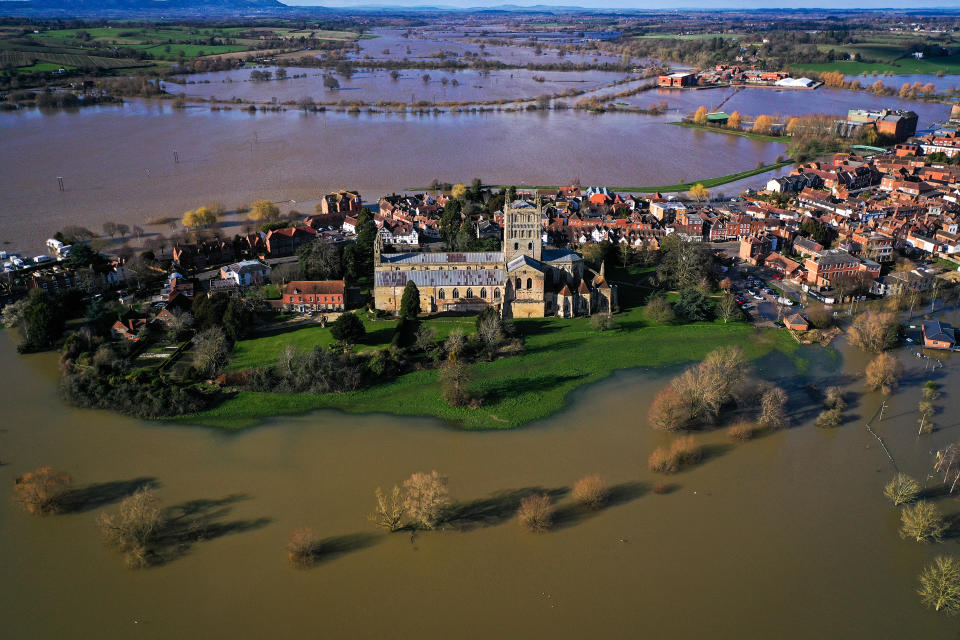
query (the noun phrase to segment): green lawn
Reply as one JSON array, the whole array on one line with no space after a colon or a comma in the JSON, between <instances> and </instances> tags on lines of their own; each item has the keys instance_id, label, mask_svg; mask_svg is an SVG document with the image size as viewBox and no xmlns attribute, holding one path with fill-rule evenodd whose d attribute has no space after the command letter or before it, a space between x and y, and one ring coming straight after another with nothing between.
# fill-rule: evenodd
<instances>
[{"instance_id":1,"label":"green lawn","mask_svg":"<svg viewBox=\"0 0 960 640\"><path fill-rule=\"evenodd\" d=\"M268 366L274 364L283 346L290 344L302 349L312 348L316 346L328 347L335 342L331 334L331 330L316 323L290 330L281 330L259 337L241 341L236 343L229 367L230 370L240 370ZM361 351L388 346L392 338L397 322L396 320L373 320L362 313L357 313L363 321L367 331L367 336L360 344L355 346L355 351ZM454 328L459 328L468 334L475 331L475 318L434 318L423 322L435 330L438 339L445 339Z\"/></svg>"},{"instance_id":2,"label":"green lawn","mask_svg":"<svg viewBox=\"0 0 960 640\"><path fill-rule=\"evenodd\" d=\"M525 337L526 352L522 355L472 365L472 391L485 399L482 406L476 409L448 407L441 398L436 370L428 369L409 373L389 382L361 391L344 394L313 395L242 392L212 410L179 418L179 422L212 426L231 430L252 426L269 417L326 408L338 409L352 413L389 413L399 415L436 417L468 430L514 428L551 415L567 405L572 391L605 378L617 370L641 367L657 368L697 361L720 345L740 345L751 360L778 350L792 354L798 347L785 332L759 331L747 323L703 323L679 326L647 324L642 307L617 315L617 330L601 333L590 328L589 318L517 320L517 327ZM317 344L324 339L320 329L309 329L301 344ZM283 344L282 336L278 336L272 347ZM286 341L301 340L288 333ZM647 410L638 406L638 413Z\"/></svg>"}]
</instances>

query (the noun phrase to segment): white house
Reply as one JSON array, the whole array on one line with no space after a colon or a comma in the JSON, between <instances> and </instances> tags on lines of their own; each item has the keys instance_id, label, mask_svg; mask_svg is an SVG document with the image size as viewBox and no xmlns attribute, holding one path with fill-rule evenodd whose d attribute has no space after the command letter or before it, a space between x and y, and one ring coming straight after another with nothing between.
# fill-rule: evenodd
<instances>
[{"instance_id":1,"label":"white house","mask_svg":"<svg viewBox=\"0 0 960 640\"><path fill-rule=\"evenodd\" d=\"M220 273L220 279L230 281L237 286L244 287L263 284L266 282L271 270L269 266L257 260L248 260L231 264L221 268Z\"/></svg>"}]
</instances>

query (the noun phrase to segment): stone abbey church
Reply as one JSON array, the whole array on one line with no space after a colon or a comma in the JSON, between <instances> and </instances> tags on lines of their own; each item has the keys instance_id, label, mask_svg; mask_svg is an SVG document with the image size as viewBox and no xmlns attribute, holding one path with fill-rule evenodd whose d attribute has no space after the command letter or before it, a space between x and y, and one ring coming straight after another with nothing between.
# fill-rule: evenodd
<instances>
[{"instance_id":1,"label":"stone abbey church","mask_svg":"<svg viewBox=\"0 0 960 640\"><path fill-rule=\"evenodd\" d=\"M489 306L496 308L504 318L567 317L610 312L617 304L617 288L607 282L602 265L599 273L586 269L582 258L576 251L542 248L541 206L518 200L505 206L503 251L497 252L422 252L383 254L379 232L375 244L374 293L376 309L397 312L400 306L403 290L409 280L419 288L422 311L430 313L453 312L477 312Z\"/></svg>"}]
</instances>

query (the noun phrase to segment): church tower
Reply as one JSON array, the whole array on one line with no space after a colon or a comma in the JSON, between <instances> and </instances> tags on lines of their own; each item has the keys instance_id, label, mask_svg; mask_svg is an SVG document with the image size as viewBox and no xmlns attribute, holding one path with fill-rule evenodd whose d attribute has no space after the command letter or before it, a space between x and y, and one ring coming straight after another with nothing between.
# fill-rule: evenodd
<instances>
[{"instance_id":1,"label":"church tower","mask_svg":"<svg viewBox=\"0 0 960 640\"><path fill-rule=\"evenodd\" d=\"M536 206L530 203L518 200L513 203L506 203L504 207L504 236L503 249L505 262L509 262L518 256L525 255L537 260L541 260L542 238L541 218L542 206L539 202Z\"/></svg>"}]
</instances>

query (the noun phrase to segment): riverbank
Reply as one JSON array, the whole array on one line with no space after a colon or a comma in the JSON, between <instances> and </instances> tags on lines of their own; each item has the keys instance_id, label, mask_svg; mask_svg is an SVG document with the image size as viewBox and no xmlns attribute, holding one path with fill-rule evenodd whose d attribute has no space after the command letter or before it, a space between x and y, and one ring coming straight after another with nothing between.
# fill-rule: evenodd
<instances>
[{"instance_id":1,"label":"riverbank","mask_svg":"<svg viewBox=\"0 0 960 640\"><path fill-rule=\"evenodd\" d=\"M524 354L471 366L471 393L483 399L483 405L475 409L448 406L441 397L436 369L413 371L384 384L352 393L323 395L264 393L241 391L212 410L176 418L176 422L235 430L245 429L275 416L299 414L318 409L335 409L356 414L381 413L402 416L436 417L465 430L513 429L553 415L567 406L574 391L609 377L615 371L641 367L659 370L699 360L719 346L740 346L751 361L778 351L791 355L799 346L784 332L757 329L746 323L699 323L687 325L656 325L645 320L643 306L615 315L616 329L603 333L590 327L590 318L564 319L553 318L516 320L517 329L525 339ZM315 334L310 338L320 343L322 329L307 329ZM389 329L382 332L389 341Z\"/></svg>"},{"instance_id":2,"label":"riverbank","mask_svg":"<svg viewBox=\"0 0 960 640\"><path fill-rule=\"evenodd\" d=\"M749 170L717 177L668 185L650 186L610 186L609 188L615 191L637 193L649 193L653 192L668 193L674 193L687 191L692 187L699 184L707 188L712 188L782 168L791 165L792 161L788 160L759 167ZM563 185L523 185L523 189L554 190L562 189ZM408 188L407 191L416 192L431 191L429 187ZM505 185L484 185L503 189L514 185Z\"/></svg>"}]
</instances>

